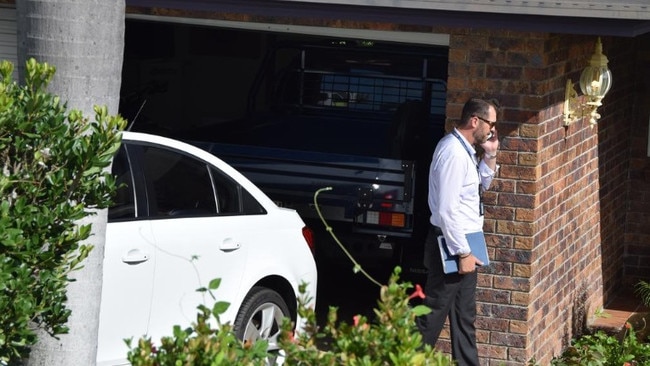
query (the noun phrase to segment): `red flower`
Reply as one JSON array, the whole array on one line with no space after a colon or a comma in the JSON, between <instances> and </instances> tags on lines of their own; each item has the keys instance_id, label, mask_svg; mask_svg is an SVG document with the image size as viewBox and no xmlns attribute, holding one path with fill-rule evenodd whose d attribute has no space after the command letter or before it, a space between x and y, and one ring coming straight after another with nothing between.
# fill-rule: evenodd
<instances>
[{"instance_id":1,"label":"red flower","mask_svg":"<svg viewBox=\"0 0 650 366\"><path fill-rule=\"evenodd\" d=\"M356 315L354 316L353 317L353 323L354 327L358 327L361 320L361 315ZM364 323L361 327L360 329L365 330L369 329L369 325L366 323Z\"/></svg>"},{"instance_id":2,"label":"red flower","mask_svg":"<svg viewBox=\"0 0 650 366\"><path fill-rule=\"evenodd\" d=\"M410 295L408 299L412 299L416 297L423 299L425 298L425 295L423 291L421 286L418 284L416 284L415 287L415 291Z\"/></svg>"},{"instance_id":3,"label":"red flower","mask_svg":"<svg viewBox=\"0 0 650 366\"><path fill-rule=\"evenodd\" d=\"M628 322L625 323L625 328L628 329L632 328L631 327L631 324Z\"/></svg>"},{"instance_id":4,"label":"red flower","mask_svg":"<svg viewBox=\"0 0 650 366\"><path fill-rule=\"evenodd\" d=\"M360 315L357 315L353 316L353 324L355 327L359 325Z\"/></svg>"}]
</instances>

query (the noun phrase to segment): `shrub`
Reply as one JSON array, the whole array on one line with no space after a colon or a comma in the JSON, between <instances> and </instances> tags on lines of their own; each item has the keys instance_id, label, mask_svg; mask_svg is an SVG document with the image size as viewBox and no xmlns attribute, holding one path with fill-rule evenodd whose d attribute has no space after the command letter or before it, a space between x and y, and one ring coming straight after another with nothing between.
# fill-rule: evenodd
<instances>
[{"instance_id":1,"label":"shrub","mask_svg":"<svg viewBox=\"0 0 650 366\"><path fill-rule=\"evenodd\" d=\"M222 302L216 302L211 309L203 305L198 306L197 321L190 327L183 329L178 325L174 327L172 336L162 338L159 346L154 345L150 338L142 338L138 341L137 346L129 351L127 357L133 366L191 365L196 366L265 365L267 342L261 341L246 345L237 339L230 324L221 324L220 317L227 309L229 304ZM210 282L208 290L216 290L221 282L218 278ZM216 323L214 328L209 321L213 317ZM126 340L130 349L132 340ZM199 291L206 291L206 289L199 289Z\"/></svg>"},{"instance_id":2,"label":"shrub","mask_svg":"<svg viewBox=\"0 0 650 366\"><path fill-rule=\"evenodd\" d=\"M422 305L413 307L408 304L411 297L422 295L421 289L416 286L416 292L409 297L405 292L413 286L407 283L398 283L398 267L387 285L381 287L379 304L375 310L376 318L373 322L362 316L356 316L351 324L337 321L337 308L330 307L327 325L320 332L314 309L305 307L308 298L302 285L299 303L299 314L306 322L296 335L290 318L283 321L283 335L280 340L281 355L285 365L364 365L443 366L452 365L452 361L427 345L422 347L420 334L415 324L415 317L426 313L430 310ZM212 310L200 305L196 323L183 331L178 325L174 327L173 336L163 338L158 348L148 339L140 339L137 345L128 352L128 359L134 366L173 365L260 365L266 362L266 341L253 344L245 344L235 338L230 324L220 324L219 317L225 310L225 303L217 302ZM216 320L217 327L212 328L206 320L212 315ZM216 289L219 281L212 281L210 290ZM126 343L131 347L131 340Z\"/></svg>"},{"instance_id":3,"label":"shrub","mask_svg":"<svg viewBox=\"0 0 650 366\"><path fill-rule=\"evenodd\" d=\"M420 287L416 285L416 291L409 297L406 291L412 287L410 283L398 283L400 268L396 267L387 285L381 287L378 306L375 310L375 321L369 321L366 317L358 315L354 317L352 324L337 321L337 308L330 306L327 323L321 333L316 323L314 309L304 307L304 295L300 301L300 315L308 321L303 332L294 337L290 324L286 320L283 328L284 334L280 343L286 355L285 365L331 365L370 366L374 365L417 366L424 365L439 366L452 365L451 359L434 350L431 346L422 344L422 338L415 322L416 317L427 313L431 310L422 304L411 308L409 301L414 297L425 297ZM317 346L324 341L328 343L327 347Z\"/></svg>"},{"instance_id":4,"label":"shrub","mask_svg":"<svg viewBox=\"0 0 650 366\"><path fill-rule=\"evenodd\" d=\"M562 356L553 360L551 365L558 366L585 365L610 365L614 366L622 365L627 366L646 365L650 365L650 343L646 343L639 339L630 323L625 323L625 333L620 341L616 336L609 335L602 331L598 331L592 335L586 335L574 341L572 345L563 352Z\"/></svg>"},{"instance_id":5,"label":"shrub","mask_svg":"<svg viewBox=\"0 0 650 366\"><path fill-rule=\"evenodd\" d=\"M11 79L13 65L5 60L0 65L0 193L2 198L0 205L0 310L0 364L20 360L37 340L33 327L40 327L52 335L64 333L70 312L66 307L66 286L69 272L79 268L93 246L79 244L90 236L90 225L78 225L79 220L91 214L88 210L108 207L115 185L113 177L105 171L120 143L120 131L126 123L121 118L109 116L105 107L95 107L95 122L91 122L76 110L68 111L59 98L44 91L55 74L55 68L31 59L26 64L25 86L20 86Z\"/></svg>"}]
</instances>

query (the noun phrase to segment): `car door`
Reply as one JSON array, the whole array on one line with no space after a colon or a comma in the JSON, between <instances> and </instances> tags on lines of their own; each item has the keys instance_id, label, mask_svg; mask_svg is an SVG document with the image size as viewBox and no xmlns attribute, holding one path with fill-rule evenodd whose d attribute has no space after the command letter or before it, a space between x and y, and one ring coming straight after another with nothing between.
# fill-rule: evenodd
<instances>
[{"instance_id":1,"label":"car door","mask_svg":"<svg viewBox=\"0 0 650 366\"><path fill-rule=\"evenodd\" d=\"M213 278L222 278L222 284L216 293L229 296L240 291L241 276L246 266L247 237L251 227L245 226L240 210L238 186L217 169L196 158L174 150L150 146L143 151L143 165L151 202L152 228L156 242L156 267L149 334L154 340L171 333L173 325L189 326L191 322L196 320L197 306L202 303L209 305L212 299L204 293L197 293L197 289L208 285ZM215 187L226 181L230 186L220 188L221 195L216 193ZM223 297L217 299L227 301Z\"/></svg>"},{"instance_id":2,"label":"car door","mask_svg":"<svg viewBox=\"0 0 650 366\"><path fill-rule=\"evenodd\" d=\"M113 160L112 170L120 186L113 204L109 209L103 265L103 278L98 341L97 365L114 365L125 364L128 348L123 339L134 337L134 343L140 337L146 334L148 327L153 287L153 278L155 266L155 249L154 239L146 213L146 208L141 176L138 172L136 155L130 156L136 149L124 142Z\"/></svg>"}]
</instances>

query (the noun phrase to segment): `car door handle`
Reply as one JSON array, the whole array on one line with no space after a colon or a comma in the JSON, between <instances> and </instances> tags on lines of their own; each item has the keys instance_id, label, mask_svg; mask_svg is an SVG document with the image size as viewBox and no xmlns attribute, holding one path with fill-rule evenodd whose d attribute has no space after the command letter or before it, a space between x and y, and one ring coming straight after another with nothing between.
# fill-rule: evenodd
<instances>
[{"instance_id":1,"label":"car door handle","mask_svg":"<svg viewBox=\"0 0 650 366\"><path fill-rule=\"evenodd\" d=\"M228 238L224 240L220 246L220 250L225 252L229 252L237 250L241 247L240 243L230 238Z\"/></svg>"},{"instance_id":2,"label":"car door handle","mask_svg":"<svg viewBox=\"0 0 650 366\"><path fill-rule=\"evenodd\" d=\"M150 256L145 253L144 253L137 249L133 249L133 250L128 251L127 254L122 257L122 261L125 263L133 265L137 264L142 263L149 260Z\"/></svg>"}]
</instances>

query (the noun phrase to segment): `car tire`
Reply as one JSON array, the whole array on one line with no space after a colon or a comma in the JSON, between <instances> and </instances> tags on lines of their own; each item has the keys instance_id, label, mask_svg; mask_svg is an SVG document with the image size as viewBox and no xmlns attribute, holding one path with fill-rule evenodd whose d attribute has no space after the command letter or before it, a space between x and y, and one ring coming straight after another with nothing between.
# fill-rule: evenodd
<instances>
[{"instance_id":1,"label":"car tire","mask_svg":"<svg viewBox=\"0 0 650 366\"><path fill-rule=\"evenodd\" d=\"M288 307L282 297L276 292L270 289L256 286L252 288L241 306L234 324L234 330L237 337L245 342L254 342L261 339L268 341L268 351L272 354L279 351L278 338L280 334L283 317L290 317L290 312Z\"/></svg>"}]
</instances>

